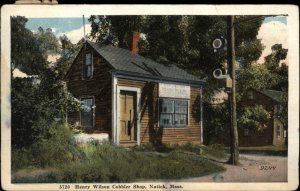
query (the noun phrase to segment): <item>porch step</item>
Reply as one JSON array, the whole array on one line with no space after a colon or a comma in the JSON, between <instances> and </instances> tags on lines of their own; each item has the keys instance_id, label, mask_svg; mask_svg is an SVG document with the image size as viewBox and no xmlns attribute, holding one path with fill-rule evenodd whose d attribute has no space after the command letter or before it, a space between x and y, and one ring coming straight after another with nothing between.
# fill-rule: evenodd
<instances>
[{"instance_id":1,"label":"porch step","mask_svg":"<svg viewBox=\"0 0 300 191\"><path fill-rule=\"evenodd\" d=\"M133 147L137 146L137 142L127 141L120 141L120 146L125 147Z\"/></svg>"}]
</instances>

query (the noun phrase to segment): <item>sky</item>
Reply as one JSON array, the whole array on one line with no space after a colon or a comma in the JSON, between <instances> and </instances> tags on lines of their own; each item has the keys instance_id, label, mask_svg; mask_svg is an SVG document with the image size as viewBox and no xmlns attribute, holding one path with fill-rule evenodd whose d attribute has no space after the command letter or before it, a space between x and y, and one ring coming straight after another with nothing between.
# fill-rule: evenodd
<instances>
[{"instance_id":1,"label":"sky","mask_svg":"<svg viewBox=\"0 0 300 191\"><path fill-rule=\"evenodd\" d=\"M74 18L75 17L71 18L63 17L65 18L28 18L28 22L26 24L26 28L30 29L32 31L36 31L40 26L44 29L51 28L53 33L58 37L64 35L62 34L66 34L69 39L70 39L72 43L76 43L84 36L83 23L83 19L82 17ZM86 34L90 33L91 28L90 24L88 20L88 17L85 17L84 21L85 23L86 29Z\"/></svg>"},{"instance_id":2,"label":"sky","mask_svg":"<svg viewBox=\"0 0 300 191\"><path fill-rule=\"evenodd\" d=\"M51 28L55 35L58 37L64 34L70 39L72 43L76 43L82 38L84 34L83 24L83 20L82 16L77 18L28 18L28 22L26 23L26 27L32 31L36 31L40 26L44 29ZM257 38L262 40L263 45L264 44L265 48L260 59L259 58L258 63L264 63L264 57L271 53L271 46L277 43L282 44L284 48L288 48L287 37L288 32L287 29L287 16L278 16L276 17L266 17L258 33ZM86 15L85 20L85 30L87 35L91 30L91 26ZM288 60L285 61L288 62Z\"/></svg>"},{"instance_id":3,"label":"sky","mask_svg":"<svg viewBox=\"0 0 300 191\"><path fill-rule=\"evenodd\" d=\"M288 38L287 21L287 17L285 16L280 16L276 17L267 17L264 21L259 31L258 32L257 38L263 40L261 41L265 46L265 48L259 60L258 59L258 63L263 63L264 61L264 57L270 54L271 52L271 46L275 44L275 43L282 44L283 48L288 48ZM288 63L288 56L285 62Z\"/></svg>"}]
</instances>

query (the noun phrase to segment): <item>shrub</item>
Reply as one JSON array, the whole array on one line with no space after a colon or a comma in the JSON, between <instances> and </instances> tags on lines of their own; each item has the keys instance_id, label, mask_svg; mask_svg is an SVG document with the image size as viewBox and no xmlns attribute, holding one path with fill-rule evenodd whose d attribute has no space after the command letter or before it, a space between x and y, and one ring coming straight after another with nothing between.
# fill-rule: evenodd
<instances>
[{"instance_id":1,"label":"shrub","mask_svg":"<svg viewBox=\"0 0 300 191\"><path fill-rule=\"evenodd\" d=\"M12 171L15 171L24 167L29 167L33 165L33 157L32 157L27 149L18 149L16 150L12 149L11 158L11 165Z\"/></svg>"},{"instance_id":2,"label":"shrub","mask_svg":"<svg viewBox=\"0 0 300 191\"><path fill-rule=\"evenodd\" d=\"M47 139L43 139L39 141L34 143L27 149L12 149L12 169L15 170L21 168L32 166L39 167L43 167L41 168L52 166L57 166L57 164L62 164L74 159L73 155L74 151L74 146L71 145L72 134L68 126L60 124L52 124L48 132Z\"/></svg>"}]
</instances>

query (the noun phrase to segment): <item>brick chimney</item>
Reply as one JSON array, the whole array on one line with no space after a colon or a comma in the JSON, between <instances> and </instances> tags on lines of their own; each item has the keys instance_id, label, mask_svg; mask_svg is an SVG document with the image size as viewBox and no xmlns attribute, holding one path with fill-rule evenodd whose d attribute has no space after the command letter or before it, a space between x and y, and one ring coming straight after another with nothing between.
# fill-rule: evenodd
<instances>
[{"instance_id":1,"label":"brick chimney","mask_svg":"<svg viewBox=\"0 0 300 191\"><path fill-rule=\"evenodd\" d=\"M138 54L139 50L138 44L140 36L139 32L133 32L132 40L132 44L131 51L133 54Z\"/></svg>"}]
</instances>

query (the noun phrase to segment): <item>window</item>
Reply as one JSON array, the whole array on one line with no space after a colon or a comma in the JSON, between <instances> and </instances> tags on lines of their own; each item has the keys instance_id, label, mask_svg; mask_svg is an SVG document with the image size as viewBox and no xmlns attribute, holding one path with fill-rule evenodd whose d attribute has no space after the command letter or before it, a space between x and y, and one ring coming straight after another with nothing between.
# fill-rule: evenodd
<instances>
[{"instance_id":1,"label":"window","mask_svg":"<svg viewBox=\"0 0 300 191\"><path fill-rule=\"evenodd\" d=\"M188 101L186 100L180 100L164 99L160 99L160 114L159 119L160 126L165 127L182 127L187 126L188 122Z\"/></svg>"},{"instance_id":2,"label":"window","mask_svg":"<svg viewBox=\"0 0 300 191\"><path fill-rule=\"evenodd\" d=\"M86 127L93 127L94 117L94 102L93 98L83 98L85 99L81 99L82 110L81 113L81 126Z\"/></svg>"},{"instance_id":3,"label":"window","mask_svg":"<svg viewBox=\"0 0 300 191\"><path fill-rule=\"evenodd\" d=\"M282 137L281 136L280 126L278 124L276 132L277 136L278 139Z\"/></svg>"},{"instance_id":4,"label":"window","mask_svg":"<svg viewBox=\"0 0 300 191\"><path fill-rule=\"evenodd\" d=\"M250 134L250 132L248 128L244 128L244 136L249 136Z\"/></svg>"},{"instance_id":5,"label":"window","mask_svg":"<svg viewBox=\"0 0 300 191\"><path fill-rule=\"evenodd\" d=\"M254 100L254 92L253 91L249 91L248 94L248 100Z\"/></svg>"},{"instance_id":6,"label":"window","mask_svg":"<svg viewBox=\"0 0 300 191\"><path fill-rule=\"evenodd\" d=\"M93 68L92 57L92 53L90 52L85 54L84 62L84 66L83 70L84 69L83 73L84 79L88 79L92 78L93 69L92 66Z\"/></svg>"}]
</instances>

